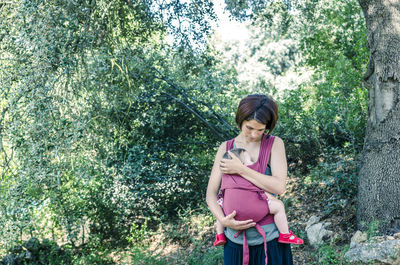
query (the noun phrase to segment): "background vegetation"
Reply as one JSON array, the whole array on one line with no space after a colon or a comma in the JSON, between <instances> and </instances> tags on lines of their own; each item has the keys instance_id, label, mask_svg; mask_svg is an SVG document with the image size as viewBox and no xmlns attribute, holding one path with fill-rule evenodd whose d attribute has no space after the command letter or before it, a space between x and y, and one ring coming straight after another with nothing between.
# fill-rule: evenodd
<instances>
[{"instance_id":1,"label":"background vegetation","mask_svg":"<svg viewBox=\"0 0 400 265\"><path fill-rule=\"evenodd\" d=\"M240 98L250 93L265 93L275 97L280 107L280 122L274 133L285 141L290 169L291 187L283 198L288 207L329 194L328 203L309 211L322 212L327 216L339 213L343 199L354 218L354 197L357 185L357 160L363 144L367 105L367 90L361 80L368 58L364 20L357 1L271 1L248 20L251 36L247 42L223 42L212 32L210 24L215 18L211 0L195 1L43 1L25 0L0 3L0 227L0 254L7 255L10 249L33 237L43 240L47 238L63 247L66 264L105 264L114 263L149 264L221 264L222 251L211 247L214 219L205 207L205 190L216 149L220 142L235 136L234 112ZM348 240L332 242L321 249L318 255L306 254L307 264L324 260L339 265L340 255ZM241 13L234 1L226 1L231 12L244 21L245 14ZM289 213L298 231L304 230L303 220L297 219L293 208ZM48 249L58 248L57 244L44 241ZM355 229L351 221L344 230ZM305 246L296 253L308 253Z\"/></svg>"}]
</instances>

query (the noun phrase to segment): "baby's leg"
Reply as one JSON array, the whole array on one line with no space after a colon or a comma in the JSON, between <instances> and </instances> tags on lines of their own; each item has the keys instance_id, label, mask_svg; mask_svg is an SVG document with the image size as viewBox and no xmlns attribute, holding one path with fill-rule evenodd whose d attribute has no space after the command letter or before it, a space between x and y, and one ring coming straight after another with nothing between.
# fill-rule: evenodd
<instances>
[{"instance_id":1,"label":"baby's leg","mask_svg":"<svg viewBox=\"0 0 400 265\"><path fill-rule=\"evenodd\" d=\"M226 238L224 234L224 228L225 228L217 219L216 224L216 231L217 233L215 241L213 243L214 246L218 246L226 244ZM222 209L223 202L223 198L221 193L219 193L217 197L217 202L221 207Z\"/></svg>"},{"instance_id":2,"label":"baby's leg","mask_svg":"<svg viewBox=\"0 0 400 265\"><path fill-rule=\"evenodd\" d=\"M217 234L225 233L224 232L224 228L225 228L217 219L216 224L216 228ZM223 197L221 192L219 192L219 194L217 196L217 203L221 206L219 207L223 208Z\"/></svg>"},{"instance_id":3,"label":"baby's leg","mask_svg":"<svg viewBox=\"0 0 400 265\"><path fill-rule=\"evenodd\" d=\"M269 200L269 206L271 214L274 214L274 221L280 233L278 240L278 242L282 243L293 244L302 244L305 242L300 238L299 238L292 233L288 228L288 223L283 202L277 199L271 194L265 192Z\"/></svg>"},{"instance_id":4,"label":"baby's leg","mask_svg":"<svg viewBox=\"0 0 400 265\"><path fill-rule=\"evenodd\" d=\"M275 198L273 195L266 192L265 194L266 194L269 200L269 205L270 213L274 215L274 220L277 227L280 233L284 234L289 233L288 223L283 202Z\"/></svg>"},{"instance_id":5,"label":"baby's leg","mask_svg":"<svg viewBox=\"0 0 400 265\"><path fill-rule=\"evenodd\" d=\"M216 230L217 234L225 233L224 232L224 228L225 228L217 219L216 224Z\"/></svg>"},{"instance_id":6,"label":"baby's leg","mask_svg":"<svg viewBox=\"0 0 400 265\"><path fill-rule=\"evenodd\" d=\"M217 232L215 241L213 243L214 246L218 246L226 244L227 241L225 236L224 233L224 227L217 219L216 224L216 230Z\"/></svg>"}]
</instances>

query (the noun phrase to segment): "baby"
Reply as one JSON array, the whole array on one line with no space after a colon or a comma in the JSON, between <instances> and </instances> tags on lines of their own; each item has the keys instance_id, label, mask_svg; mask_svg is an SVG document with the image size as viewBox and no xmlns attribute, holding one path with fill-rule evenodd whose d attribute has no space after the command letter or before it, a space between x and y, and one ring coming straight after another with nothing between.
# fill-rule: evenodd
<instances>
[{"instance_id":1,"label":"baby","mask_svg":"<svg viewBox=\"0 0 400 265\"><path fill-rule=\"evenodd\" d=\"M282 243L303 244L303 240L294 235L288 228L288 223L283 202L279 201L272 193L265 192L268 199L267 203L269 207L270 213L274 215L274 221L280 233L278 240L278 242ZM239 148L235 148L230 151L239 158L244 165L250 165L254 163L251 158L250 154L245 149ZM216 230L217 232L216 239L213 244L216 246L223 245L227 242L224 233L225 227L218 221L216 223ZM222 194L219 193L217 203L222 207L223 203L223 199ZM232 158L227 151L222 158L226 159L232 159Z\"/></svg>"}]
</instances>

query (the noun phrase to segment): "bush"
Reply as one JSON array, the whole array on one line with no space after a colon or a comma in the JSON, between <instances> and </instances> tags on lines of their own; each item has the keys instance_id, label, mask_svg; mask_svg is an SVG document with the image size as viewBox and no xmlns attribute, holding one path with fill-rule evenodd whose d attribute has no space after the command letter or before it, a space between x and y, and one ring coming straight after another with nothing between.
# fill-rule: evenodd
<instances>
[{"instance_id":1,"label":"bush","mask_svg":"<svg viewBox=\"0 0 400 265\"><path fill-rule=\"evenodd\" d=\"M17 265L22 264L30 264L35 265L44 264L55 265L72 264L72 255L71 251L62 248L58 246L55 242L45 239L41 242L36 238L33 237L28 240L20 244L13 247L8 251L11 253L4 257L0 262L0 264L15 264Z\"/></svg>"}]
</instances>

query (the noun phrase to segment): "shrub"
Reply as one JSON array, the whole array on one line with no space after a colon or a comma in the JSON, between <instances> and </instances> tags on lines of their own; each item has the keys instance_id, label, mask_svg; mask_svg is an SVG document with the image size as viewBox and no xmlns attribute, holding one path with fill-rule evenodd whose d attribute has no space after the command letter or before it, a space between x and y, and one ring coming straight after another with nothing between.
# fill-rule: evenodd
<instances>
[{"instance_id":1,"label":"shrub","mask_svg":"<svg viewBox=\"0 0 400 265\"><path fill-rule=\"evenodd\" d=\"M30 264L35 265L44 264L55 265L72 264L72 252L68 250L62 248L58 246L55 242L45 239L41 242L36 238L33 237L28 240L22 243L23 244L16 245L9 250L9 254L4 257L0 262L0 264Z\"/></svg>"}]
</instances>

